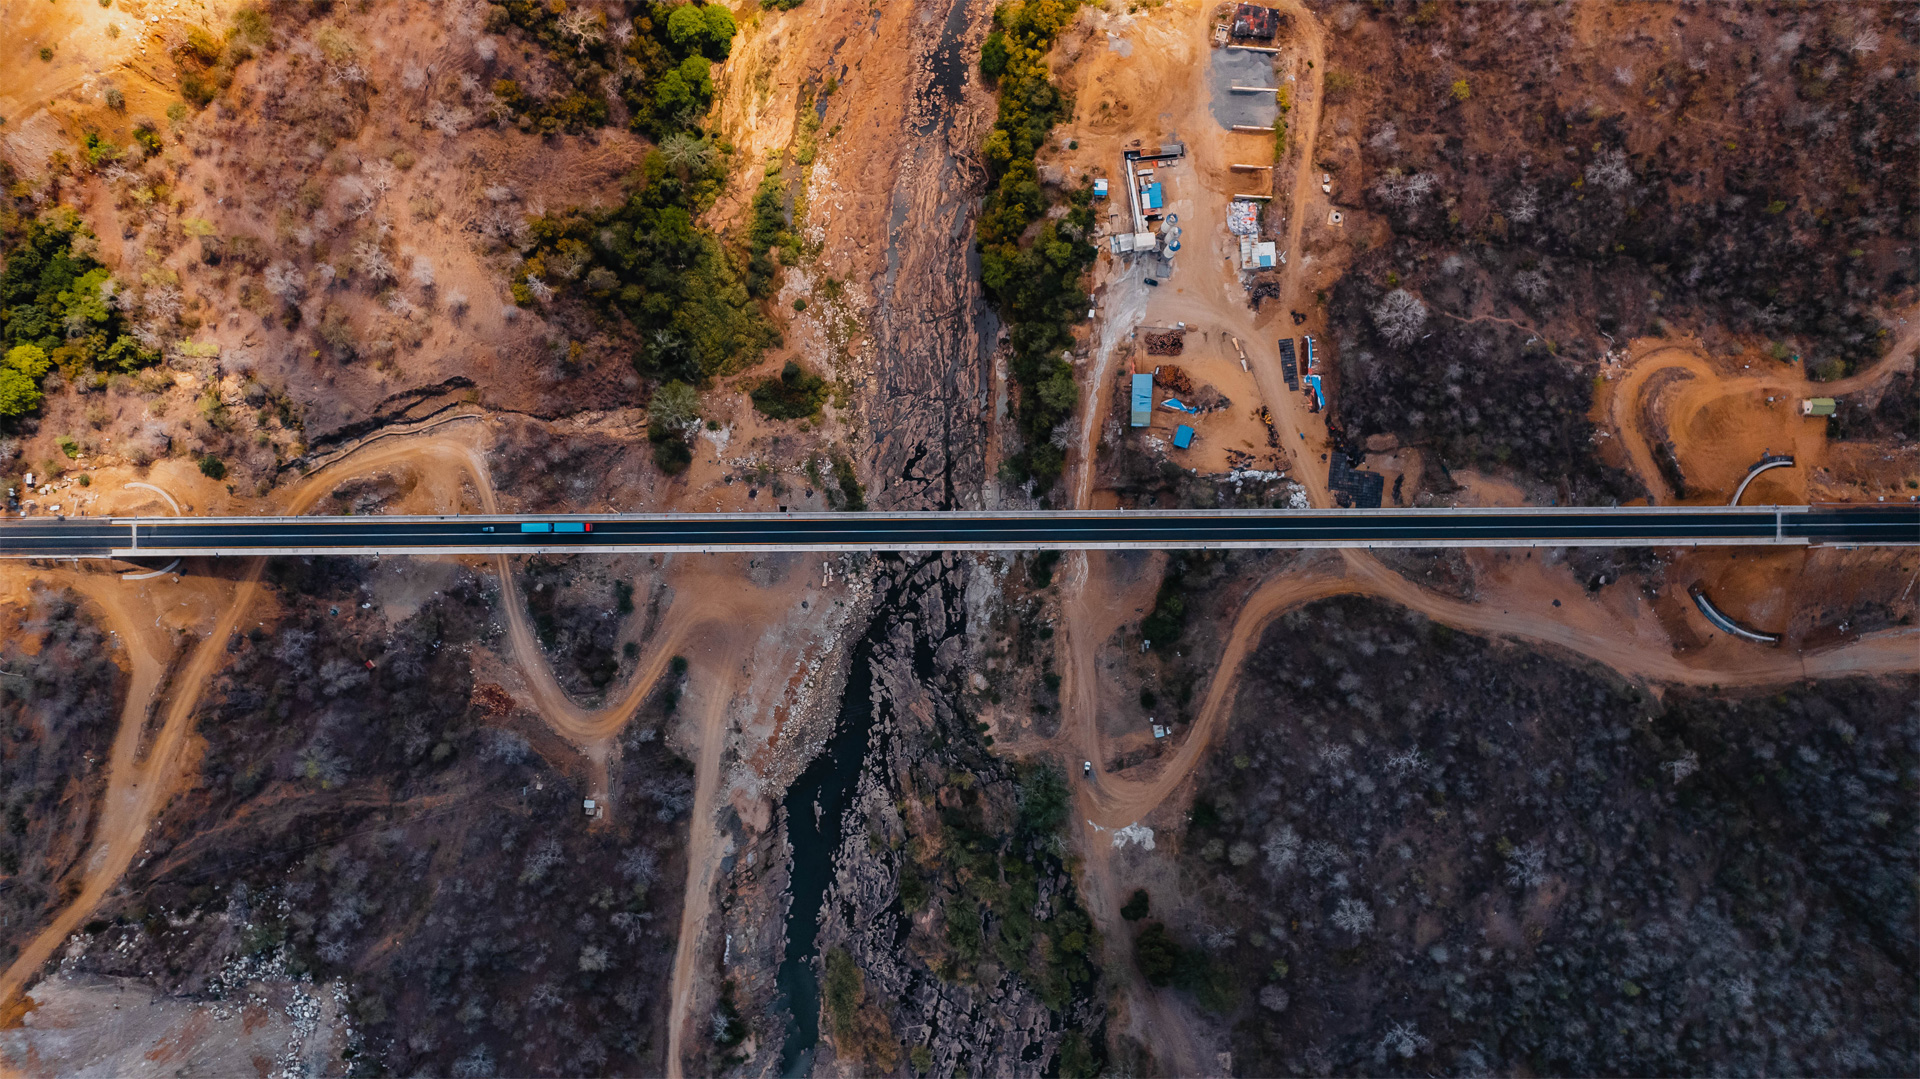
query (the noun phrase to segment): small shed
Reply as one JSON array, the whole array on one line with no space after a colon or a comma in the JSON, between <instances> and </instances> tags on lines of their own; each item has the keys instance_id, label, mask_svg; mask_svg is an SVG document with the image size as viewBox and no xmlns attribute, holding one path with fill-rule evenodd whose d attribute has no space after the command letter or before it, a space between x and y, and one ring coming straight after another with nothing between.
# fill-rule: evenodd
<instances>
[{"instance_id":1,"label":"small shed","mask_svg":"<svg viewBox=\"0 0 1920 1079\"><path fill-rule=\"evenodd\" d=\"M1806 416L1827 417L1833 416L1838 408L1835 398L1811 398L1802 400L1802 414Z\"/></svg>"},{"instance_id":2,"label":"small shed","mask_svg":"<svg viewBox=\"0 0 1920 1079\"><path fill-rule=\"evenodd\" d=\"M1106 198L1108 195L1108 183L1106 178L1095 178L1093 185L1093 196L1096 198Z\"/></svg>"},{"instance_id":3,"label":"small shed","mask_svg":"<svg viewBox=\"0 0 1920 1079\"><path fill-rule=\"evenodd\" d=\"M1132 375L1130 401L1130 426L1135 427L1148 427L1151 422L1153 379L1151 374L1137 374Z\"/></svg>"},{"instance_id":4,"label":"small shed","mask_svg":"<svg viewBox=\"0 0 1920 1079\"><path fill-rule=\"evenodd\" d=\"M1181 424L1176 429L1173 440L1174 447L1181 449L1187 449L1191 444L1195 434L1194 429L1187 425Z\"/></svg>"}]
</instances>

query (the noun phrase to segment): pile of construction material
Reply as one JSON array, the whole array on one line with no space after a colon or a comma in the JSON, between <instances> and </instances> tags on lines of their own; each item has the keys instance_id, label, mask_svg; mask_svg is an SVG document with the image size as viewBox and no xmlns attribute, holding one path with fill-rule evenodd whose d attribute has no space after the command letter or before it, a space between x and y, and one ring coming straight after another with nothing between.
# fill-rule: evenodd
<instances>
[{"instance_id":1,"label":"pile of construction material","mask_svg":"<svg viewBox=\"0 0 1920 1079\"><path fill-rule=\"evenodd\" d=\"M1155 369L1154 380L1164 391L1177 395L1189 395L1193 393L1195 386L1189 374L1180 366L1164 363Z\"/></svg>"},{"instance_id":2,"label":"pile of construction material","mask_svg":"<svg viewBox=\"0 0 1920 1079\"><path fill-rule=\"evenodd\" d=\"M1147 354L1158 356L1169 356L1182 354L1184 344L1184 332L1149 332L1143 335Z\"/></svg>"},{"instance_id":3,"label":"pile of construction material","mask_svg":"<svg viewBox=\"0 0 1920 1079\"><path fill-rule=\"evenodd\" d=\"M1234 200L1229 204L1228 227L1231 234L1242 236L1255 236L1259 233L1258 204L1248 200Z\"/></svg>"}]
</instances>

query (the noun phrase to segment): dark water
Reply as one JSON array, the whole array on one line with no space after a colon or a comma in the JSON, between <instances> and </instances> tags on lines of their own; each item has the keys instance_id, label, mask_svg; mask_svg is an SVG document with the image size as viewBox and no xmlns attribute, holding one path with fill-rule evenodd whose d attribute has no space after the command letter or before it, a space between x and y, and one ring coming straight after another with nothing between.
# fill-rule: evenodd
<instances>
[{"instance_id":1,"label":"dark water","mask_svg":"<svg viewBox=\"0 0 1920 1079\"><path fill-rule=\"evenodd\" d=\"M877 616L868 634L855 646L836 730L821 753L789 790L785 803L788 816L788 836L793 849L791 876L792 899L786 931L787 948L776 978L789 1010L787 1034L779 1074L790 1079L808 1074L819 1037L819 983L814 959L819 914L832 873L831 856L842 840L842 814L855 793L873 722L871 696L873 647L884 621Z\"/></svg>"},{"instance_id":2,"label":"dark water","mask_svg":"<svg viewBox=\"0 0 1920 1079\"><path fill-rule=\"evenodd\" d=\"M951 0L948 14L943 24L940 39L931 54L931 88L939 97L938 107L916 125L916 132L925 137L950 126L956 108L962 101L972 59L965 48L965 37L974 0Z\"/></svg>"}]
</instances>

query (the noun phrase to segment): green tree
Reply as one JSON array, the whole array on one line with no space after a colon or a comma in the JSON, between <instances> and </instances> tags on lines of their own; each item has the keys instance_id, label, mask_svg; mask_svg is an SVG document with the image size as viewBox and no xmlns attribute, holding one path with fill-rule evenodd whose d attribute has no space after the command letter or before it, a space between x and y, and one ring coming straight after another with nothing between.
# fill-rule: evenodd
<instances>
[{"instance_id":1,"label":"green tree","mask_svg":"<svg viewBox=\"0 0 1920 1079\"><path fill-rule=\"evenodd\" d=\"M45 351L35 344L22 344L9 349L5 356L4 363L7 368L20 373L31 379L38 379L50 369L51 363Z\"/></svg>"},{"instance_id":2,"label":"green tree","mask_svg":"<svg viewBox=\"0 0 1920 1079\"><path fill-rule=\"evenodd\" d=\"M1041 761L1028 764L1021 769L1019 802L1021 830L1033 835L1052 835L1065 823L1071 798L1062 770L1050 762Z\"/></svg>"},{"instance_id":3,"label":"green tree","mask_svg":"<svg viewBox=\"0 0 1920 1079\"><path fill-rule=\"evenodd\" d=\"M983 43L979 65L983 75L990 79L999 77L1006 69L1009 57L1005 36L1001 30L995 30L989 34Z\"/></svg>"},{"instance_id":4,"label":"green tree","mask_svg":"<svg viewBox=\"0 0 1920 1079\"><path fill-rule=\"evenodd\" d=\"M1078 399L1078 388L1073 378L1071 368L1063 364L1040 384L1037 391L1042 402L1046 407L1059 413L1063 416L1071 412Z\"/></svg>"},{"instance_id":5,"label":"green tree","mask_svg":"<svg viewBox=\"0 0 1920 1079\"><path fill-rule=\"evenodd\" d=\"M11 419L25 415L37 409L44 398L34 379L11 367L0 368L0 417Z\"/></svg>"},{"instance_id":6,"label":"green tree","mask_svg":"<svg viewBox=\"0 0 1920 1079\"><path fill-rule=\"evenodd\" d=\"M704 111L712 100L711 63L705 57L696 55L687 58L663 75L657 85L655 96L659 112L672 117L682 117L696 115Z\"/></svg>"},{"instance_id":7,"label":"green tree","mask_svg":"<svg viewBox=\"0 0 1920 1079\"><path fill-rule=\"evenodd\" d=\"M725 6L718 4L707 4L701 11L706 24L706 44L708 53L716 59L724 59L730 54L731 40L737 32L737 25L731 13Z\"/></svg>"},{"instance_id":8,"label":"green tree","mask_svg":"<svg viewBox=\"0 0 1920 1079\"><path fill-rule=\"evenodd\" d=\"M676 48L683 51L698 51L714 59L725 59L730 52L731 40L737 30L736 23L727 8L721 5L691 3L675 9L668 18L667 26L669 37Z\"/></svg>"},{"instance_id":9,"label":"green tree","mask_svg":"<svg viewBox=\"0 0 1920 1079\"><path fill-rule=\"evenodd\" d=\"M1129 921L1138 921L1147 916L1150 908L1150 898L1145 889L1136 889L1123 907L1120 912L1123 918Z\"/></svg>"}]
</instances>

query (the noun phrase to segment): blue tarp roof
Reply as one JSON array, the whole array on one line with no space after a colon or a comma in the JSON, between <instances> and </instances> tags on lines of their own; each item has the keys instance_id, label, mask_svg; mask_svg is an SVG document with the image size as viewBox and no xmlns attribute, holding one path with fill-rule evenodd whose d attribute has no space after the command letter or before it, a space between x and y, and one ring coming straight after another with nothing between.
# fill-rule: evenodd
<instances>
[{"instance_id":1,"label":"blue tarp roof","mask_svg":"<svg viewBox=\"0 0 1920 1079\"><path fill-rule=\"evenodd\" d=\"M1163 193L1161 184L1156 182L1148 185L1145 192L1146 200L1146 206L1151 209L1161 209L1163 204Z\"/></svg>"},{"instance_id":2,"label":"blue tarp roof","mask_svg":"<svg viewBox=\"0 0 1920 1079\"><path fill-rule=\"evenodd\" d=\"M1318 405L1323 409L1327 406L1322 389L1320 375L1309 375L1306 379L1316 398Z\"/></svg>"},{"instance_id":3,"label":"blue tarp roof","mask_svg":"<svg viewBox=\"0 0 1920 1079\"><path fill-rule=\"evenodd\" d=\"M1151 418L1152 402L1152 374L1134 374L1132 378L1130 399L1131 425L1137 427L1148 426Z\"/></svg>"},{"instance_id":4,"label":"blue tarp roof","mask_svg":"<svg viewBox=\"0 0 1920 1079\"><path fill-rule=\"evenodd\" d=\"M1173 441L1176 448L1188 448L1192 442L1195 432L1190 426L1182 424L1177 427Z\"/></svg>"}]
</instances>

